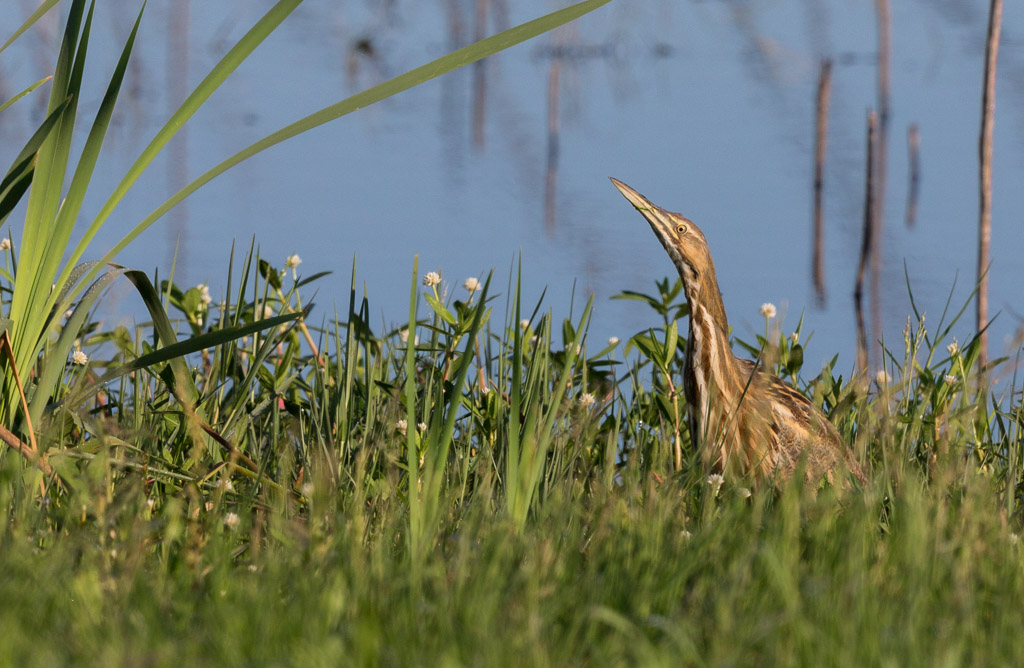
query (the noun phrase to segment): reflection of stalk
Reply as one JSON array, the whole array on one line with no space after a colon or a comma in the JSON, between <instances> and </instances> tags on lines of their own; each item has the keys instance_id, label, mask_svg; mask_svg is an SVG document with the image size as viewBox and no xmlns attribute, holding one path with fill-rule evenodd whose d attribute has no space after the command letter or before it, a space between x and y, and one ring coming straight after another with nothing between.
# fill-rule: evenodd
<instances>
[{"instance_id":1,"label":"reflection of stalk","mask_svg":"<svg viewBox=\"0 0 1024 668\"><path fill-rule=\"evenodd\" d=\"M876 0L878 31L878 82L878 113L876 133L873 198L874 203L871 257L871 297L872 339L878 341L881 337L882 326L881 317L881 267L882 261L881 244L883 237L885 210L885 192L887 165L888 128L890 113L890 92L891 16L889 0Z\"/></svg>"},{"instance_id":2,"label":"reflection of stalk","mask_svg":"<svg viewBox=\"0 0 1024 668\"><path fill-rule=\"evenodd\" d=\"M167 97L168 113L173 114L188 95L188 69L190 0L182 0L169 7L167 78ZM168 147L168 186L170 194L178 193L187 183L188 134L187 125L178 129L178 134ZM188 244L187 239L187 207L182 202L169 212L168 247L183 267L187 269Z\"/></svg>"},{"instance_id":3,"label":"reflection of stalk","mask_svg":"<svg viewBox=\"0 0 1024 668\"><path fill-rule=\"evenodd\" d=\"M991 0L985 64L981 130L979 144L980 207L979 224L977 319L980 343L979 364L982 370L988 361L987 347L988 337L985 328L988 323L988 276L990 240L991 236L992 158L993 121L995 102L995 78L1001 27L1002 9L1002 0Z\"/></svg>"},{"instance_id":4,"label":"reflection of stalk","mask_svg":"<svg viewBox=\"0 0 1024 668\"><path fill-rule=\"evenodd\" d=\"M920 149L920 137L917 124L911 124L907 130L909 175L908 194L906 214L906 226L913 226L916 220L916 214L920 175L919 155Z\"/></svg>"},{"instance_id":5,"label":"reflection of stalk","mask_svg":"<svg viewBox=\"0 0 1024 668\"><path fill-rule=\"evenodd\" d=\"M548 136L545 187L545 227L548 234L553 233L556 223L556 196L558 169L560 130L559 119L560 71L560 58L557 54L552 57L549 73L547 97L547 114Z\"/></svg>"},{"instance_id":6,"label":"reflection of stalk","mask_svg":"<svg viewBox=\"0 0 1024 668\"><path fill-rule=\"evenodd\" d=\"M824 306L826 298L824 259L824 234L823 189L827 139L828 116L830 97L832 65L830 59L824 59L821 64L817 93L816 116L814 192L814 239L812 269L814 286L819 305Z\"/></svg>"},{"instance_id":7,"label":"reflection of stalk","mask_svg":"<svg viewBox=\"0 0 1024 668\"><path fill-rule=\"evenodd\" d=\"M473 143L478 149L484 147L485 141L486 95L486 65L487 59L482 59L474 63L473 125ZM474 35L474 40L478 42L485 37L487 21L488 0L477 0Z\"/></svg>"},{"instance_id":8,"label":"reflection of stalk","mask_svg":"<svg viewBox=\"0 0 1024 668\"><path fill-rule=\"evenodd\" d=\"M874 194L875 190L874 153L876 143L877 115L873 110L868 113L868 129L866 171L866 189L864 210L865 214L862 243L854 296L857 326L857 373L861 378L862 385L866 387L868 380L867 376L868 364L868 351L863 312L863 286L868 260L873 252L872 234L875 226L873 219L875 212Z\"/></svg>"}]
</instances>

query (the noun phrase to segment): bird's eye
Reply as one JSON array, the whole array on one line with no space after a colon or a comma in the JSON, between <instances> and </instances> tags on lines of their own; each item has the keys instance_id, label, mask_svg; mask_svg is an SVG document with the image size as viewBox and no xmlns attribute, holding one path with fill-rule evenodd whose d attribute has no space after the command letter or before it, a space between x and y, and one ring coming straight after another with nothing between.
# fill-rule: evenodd
<instances>
[{"instance_id":1,"label":"bird's eye","mask_svg":"<svg viewBox=\"0 0 1024 668\"><path fill-rule=\"evenodd\" d=\"M681 234L685 234L687 230L686 226L682 224L679 224L676 229L677 233Z\"/></svg>"}]
</instances>

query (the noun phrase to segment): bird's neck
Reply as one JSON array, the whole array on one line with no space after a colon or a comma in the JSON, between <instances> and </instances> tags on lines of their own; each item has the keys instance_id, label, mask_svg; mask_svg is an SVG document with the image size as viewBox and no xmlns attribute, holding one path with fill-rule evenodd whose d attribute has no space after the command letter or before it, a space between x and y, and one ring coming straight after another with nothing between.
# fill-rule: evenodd
<instances>
[{"instance_id":1,"label":"bird's neck","mask_svg":"<svg viewBox=\"0 0 1024 668\"><path fill-rule=\"evenodd\" d=\"M728 343L728 322L721 294L713 267L699 276L694 276L686 265L680 273L683 280L685 294L691 315L690 320L690 328L692 333L695 324L707 329L709 335L714 334L715 339L724 342L725 350L729 350Z\"/></svg>"},{"instance_id":2,"label":"bird's neck","mask_svg":"<svg viewBox=\"0 0 1024 668\"><path fill-rule=\"evenodd\" d=\"M702 381L708 389L717 388L717 394L733 395L732 380L739 376L738 362L731 351L727 318L717 281L713 271L706 272L696 280L686 280L695 277L683 275L684 287L690 312L688 341L694 373L703 376Z\"/></svg>"}]
</instances>

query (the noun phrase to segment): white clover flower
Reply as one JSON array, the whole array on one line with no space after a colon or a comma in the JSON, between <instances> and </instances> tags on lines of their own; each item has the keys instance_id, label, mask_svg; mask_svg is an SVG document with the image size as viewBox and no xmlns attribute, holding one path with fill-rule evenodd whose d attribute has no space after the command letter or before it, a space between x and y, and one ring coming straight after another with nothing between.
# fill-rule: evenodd
<instances>
[{"instance_id":1,"label":"white clover flower","mask_svg":"<svg viewBox=\"0 0 1024 668\"><path fill-rule=\"evenodd\" d=\"M688 541L692 538L692 533L688 530L683 529L680 533L680 535L684 540Z\"/></svg>"},{"instance_id":2,"label":"white clover flower","mask_svg":"<svg viewBox=\"0 0 1024 668\"><path fill-rule=\"evenodd\" d=\"M750 488L742 487L737 490L739 495L743 498L750 498L752 495Z\"/></svg>"},{"instance_id":3,"label":"white clover flower","mask_svg":"<svg viewBox=\"0 0 1024 668\"><path fill-rule=\"evenodd\" d=\"M771 319L775 317L777 312L775 305L771 303L763 303L761 306L759 311L761 315L768 319Z\"/></svg>"},{"instance_id":4,"label":"white clover flower","mask_svg":"<svg viewBox=\"0 0 1024 668\"><path fill-rule=\"evenodd\" d=\"M208 306L212 301L212 299L208 285L200 283L195 287L200 293L200 297L201 301L204 306Z\"/></svg>"},{"instance_id":5,"label":"white clover flower","mask_svg":"<svg viewBox=\"0 0 1024 668\"><path fill-rule=\"evenodd\" d=\"M223 521L226 527L230 529L234 529L238 526L240 522L240 518L236 513L232 512L228 512L224 517Z\"/></svg>"},{"instance_id":6,"label":"white clover flower","mask_svg":"<svg viewBox=\"0 0 1024 668\"><path fill-rule=\"evenodd\" d=\"M960 350L959 345L955 337L954 337L952 342L946 347L948 353L952 356L956 355Z\"/></svg>"},{"instance_id":7,"label":"white clover flower","mask_svg":"<svg viewBox=\"0 0 1024 668\"><path fill-rule=\"evenodd\" d=\"M472 294L473 293L481 288L479 280L475 277L469 277L463 282L463 287Z\"/></svg>"},{"instance_id":8,"label":"white clover flower","mask_svg":"<svg viewBox=\"0 0 1024 668\"><path fill-rule=\"evenodd\" d=\"M5 251L9 250L13 247L9 238L5 237L6 238L0 239L0 251Z\"/></svg>"},{"instance_id":9,"label":"white clover flower","mask_svg":"<svg viewBox=\"0 0 1024 668\"><path fill-rule=\"evenodd\" d=\"M229 492L234 491L233 482L229 479L225 479L220 482L220 486L224 491Z\"/></svg>"},{"instance_id":10,"label":"white clover flower","mask_svg":"<svg viewBox=\"0 0 1024 668\"><path fill-rule=\"evenodd\" d=\"M395 427L401 434L406 435L407 433L408 423L406 419L400 419L395 422Z\"/></svg>"},{"instance_id":11,"label":"white clover flower","mask_svg":"<svg viewBox=\"0 0 1024 668\"><path fill-rule=\"evenodd\" d=\"M530 325L530 321L527 319L522 319L520 322L520 328L524 330L528 329Z\"/></svg>"},{"instance_id":12,"label":"white clover flower","mask_svg":"<svg viewBox=\"0 0 1024 668\"><path fill-rule=\"evenodd\" d=\"M86 365L88 361L87 355L80 349L77 349L72 353L71 360L74 364L81 365Z\"/></svg>"},{"instance_id":13,"label":"white clover flower","mask_svg":"<svg viewBox=\"0 0 1024 668\"><path fill-rule=\"evenodd\" d=\"M614 346L618 345L620 341L619 337L613 336L608 339L608 342L610 346Z\"/></svg>"},{"instance_id":14,"label":"white clover flower","mask_svg":"<svg viewBox=\"0 0 1024 668\"><path fill-rule=\"evenodd\" d=\"M417 426L418 431L422 432L426 430L427 426L424 422L418 422L416 426Z\"/></svg>"},{"instance_id":15,"label":"white clover flower","mask_svg":"<svg viewBox=\"0 0 1024 668\"><path fill-rule=\"evenodd\" d=\"M882 386L887 385L892 382L892 378L890 374L884 370L879 370L875 377L876 383Z\"/></svg>"},{"instance_id":16,"label":"white clover flower","mask_svg":"<svg viewBox=\"0 0 1024 668\"><path fill-rule=\"evenodd\" d=\"M297 254L291 254L286 258L285 263L285 267L294 269L297 268L302 262L301 257Z\"/></svg>"},{"instance_id":17,"label":"white clover flower","mask_svg":"<svg viewBox=\"0 0 1024 668\"><path fill-rule=\"evenodd\" d=\"M719 487L724 484L724 476L721 474L715 473L709 475L707 479L707 483L712 486Z\"/></svg>"},{"instance_id":18,"label":"white clover flower","mask_svg":"<svg viewBox=\"0 0 1024 668\"><path fill-rule=\"evenodd\" d=\"M1011 532L1008 537L1011 545L1018 545L1020 538L1018 534L1014 532Z\"/></svg>"},{"instance_id":19,"label":"white clover flower","mask_svg":"<svg viewBox=\"0 0 1024 668\"><path fill-rule=\"evenodd\" d=\"M423 279L423 285L427 287L433 287L439 285L441 281L441 278L438 272L431 272L426 273Z\"/></svg>"},{"instance_id":20,"label":"white clover flower","mask_svg":"<svg viewBox=\"0 0 1024 668\"><path fill-rule=\"evenodd\" d=\"M800 337L800 336L799 332L793 332L790 336L790 341L792 345L794 345L798 344Z\"/></svg>"},{"instance_id":21,"label":"white clover flower","mask_svg":"<svg viewBox=\"0 0 1024 668\"><path fill-rule=\"evenodd\" d=\"M579 404L585 408L590 406L596 403L596 399L592 393L587 392L580 395L578 399Z\"/></svg>"}]
</instances>

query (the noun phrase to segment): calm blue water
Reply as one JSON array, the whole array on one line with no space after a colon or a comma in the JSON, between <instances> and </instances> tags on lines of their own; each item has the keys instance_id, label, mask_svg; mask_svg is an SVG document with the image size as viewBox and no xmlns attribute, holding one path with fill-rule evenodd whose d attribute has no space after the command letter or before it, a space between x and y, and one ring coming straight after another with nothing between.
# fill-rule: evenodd
<instances>
[{"instance_id":1,"label":"calm blue water","mask_svg":"<svg viewBox=\"0 0 1024 668\"><path fill-rule=\"evenodd\" d=\"M750 339L765 326L757 311L763 301L777 304L787 332L802 314L814 337L806 362L810 371L839 351L844 370L852 366L855 338L852 299L863 217L865 114L876 102L876 30L874 2L615 1L575 24L505 52L476 70L470 67L348 116L259 156L205 187L123 253L121 263L167 274L177 243L179 282L223 289L230 245L255 239L265 256L280 264L292 252L303 257L302 272L336 271L318 284L319 315L330 316L347 298L353 255L379 324L405 318L414 254L419 254L420 274L437 269L456 293L465 278L494 270L503 292L511 265L521 249L527 303L548 287L547 305L563 318L575 287L577 308L589 293L597 295L592 349L612 335L624 338L657 322L657 316L634 303L608 300L623 289L646 291L674 269L645 223L606 179L617 176L667 208L683 212L703 228L711 245L731 322L738 336ZM918 305L935 325L955 279L954 306L964 303L974 282L977 240L977 139L988 2L893 2L892 102L882 270L882 334L900 347L909 305L903 271L906 266ZM476 30L475 2L334 2L307 0L190 122L186 136L140 181L97 240L95 258L188 179L293 120L470 42ZM180 99L271 3L150 1L125 93L85 213L91 216ZM1006 3L998 78L991 285L992 356L1015 353L1011 339L1021 323L1024 237L1024 3ZM816 307L810 277L813 124L818 65L823 56L835 59L826 192L828 302ZM139 3L119 0L99 4L89 74L94 96L82 100L83 118L90 118ZM55 17L0 56L0 98L6 98L52 69L59 32ZM0 116L0 160L9 161L41 118L43 96L37 94ZM920 125L922 178L916 226L904 225L907 190L906 131L911 122ZM568 3L492 1L486 35ZM0 10L3 39L28 13L30 3L9 1ZM557 178L548 182L549 118L558 119ZM112 293L113 310L130 314L135 307L126 288ZM955 331L962 342L974 329L973 309ZM557 66L557 111L551 112L552 66Z\"/></svg>"}]
</instances>

